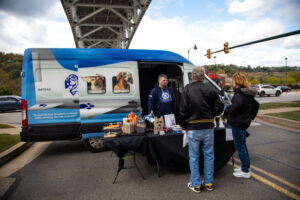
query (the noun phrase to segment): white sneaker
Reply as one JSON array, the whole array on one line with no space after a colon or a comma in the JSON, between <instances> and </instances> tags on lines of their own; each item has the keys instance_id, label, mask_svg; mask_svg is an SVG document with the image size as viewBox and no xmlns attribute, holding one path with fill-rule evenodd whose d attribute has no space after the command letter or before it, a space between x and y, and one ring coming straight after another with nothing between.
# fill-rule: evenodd
<instances>
[{"instance_id":1,"label":"white sneaker","mask_svg":"<svg viewBox=\"0 0 300 200\"><path fill-rule=\"evenodd\" d=\"M241 171L237 171L233 173L233 176L238 177L246 178L250 178L251 176L251 172L249 171L248 173Z\"/></svg>"},{"instance_id":2,"label":"white sneaker","mask_svg":"<svg viewBox=\"0 0 300 200\"><path fill-rule=\"evenodd\" d=\"M241 172L241 170L242 172L241 167L237 168L234 168L234 172ZM249 172L251 172L251 169L249 167Z\"/></svg>"}]
</instances>

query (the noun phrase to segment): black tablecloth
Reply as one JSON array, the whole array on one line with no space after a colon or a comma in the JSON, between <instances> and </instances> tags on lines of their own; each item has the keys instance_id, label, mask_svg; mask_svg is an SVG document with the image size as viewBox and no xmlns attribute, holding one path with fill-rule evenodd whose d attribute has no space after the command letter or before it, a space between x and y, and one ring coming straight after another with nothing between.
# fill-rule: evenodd
<instances>
[{"instance_id":1,"label":"black tablecloth","mask_svg":"<svg viewBox=\"0 0 300 200\"><path fill-rule=\"evenodd\" d=\"M188 147L183 148L183 134L177 134L155 135L152 133L148 133L144 135L122 136L117 138L105 138L105 142L109 149L110 149L120 157L123 157L128 151L132 151L139 152L147 156L148 160L149 161L153 160L157 161L159 165L162 165L170 169L178 170L181 169L188 169L189 165L189 160ZM215 129L214 134L215 141L214 145L215 155L215 170L222 168L228 161L235 151L233 141L225 142L225 129ZM203 165L203 157L201 154L200 164L201 168Z\"/></svg>"},{"instance_id":2,"label":"black tablecloth","mask_svg":"<svg viewBox=\"0 0 300 200\"><path fill-rule=\"evenodd\" d=\"M148 143L147 136L145 135L128 135L119 137L111 138L105 138L104 141L108 148L114 152L118 157L122 157L125 156L128 151L132 151L141 153L146 155L148 151Z\"/></svg>"},{"instance_id":3,"label":"black tablecloth","mask_svg":"<svg viewBox=\"0 0 300 200\"><path fill-rule=\"evenodd\" d=\"M178 170L189 169L189 156L188 147L182 147L183 143L183 134L169 134L161 136L148 133L148 146L149 150L148 151L150 156L160 164L170 169ZM235 151L233 141L225 142L225 129L214 129L214 139L215 139L214 143L215 163L215 170L222 168L228 161ZM200 167L203 168L203 155L201 152L200 161Z\"/></svg>"}]
</instances>

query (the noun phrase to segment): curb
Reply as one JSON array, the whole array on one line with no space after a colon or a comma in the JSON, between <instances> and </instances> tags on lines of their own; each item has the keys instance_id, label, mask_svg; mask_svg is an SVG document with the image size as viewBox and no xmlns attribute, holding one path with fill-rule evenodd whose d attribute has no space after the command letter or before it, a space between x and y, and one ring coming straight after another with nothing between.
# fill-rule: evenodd
<instances>
[{"instance_id":1,"label":"curb","mask_svg":"<svg viewBox=\"0 0 300 200\"><path fill-rule=\"evenodd\" d=\"M9 177L5 178L0 178L0 198L1 200L5 200L9 199L10 196L16 188L17 186L20 182L20 178L18 177Z\"/></svg>"},{"instance_id":2,"label":"curb","mask_svg":"<svg viewBox=\"0 0 300 200\"><path fill-rule=\"evenodd\" d=\"M19 142L19 143L15 145L7 150L1 153L0 154L0 167L4 165L4 164L8 162L20 154L31 146L34 142Z\"/></svg>"},{"instance_id":3,"label":"curb","mask_svg":"<svg viewBox=\"0 0 300 200\"><path fill-rule=\"evenodd\" d=\"M278 125L285 127L293 128L294 129L298 129L299 131L300 127L300 122L299 122L292 120L285 119L271 116L265 115L261 115L257 116L257 118L262 120L273 124Z\"/></svg>"}]
</instances>

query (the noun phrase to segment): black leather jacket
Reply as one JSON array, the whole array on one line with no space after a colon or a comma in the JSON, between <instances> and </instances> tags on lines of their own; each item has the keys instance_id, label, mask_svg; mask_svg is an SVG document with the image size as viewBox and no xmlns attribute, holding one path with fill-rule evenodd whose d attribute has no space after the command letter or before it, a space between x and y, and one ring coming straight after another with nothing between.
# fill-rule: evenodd
<instances>
[{"instance_id":1,"label":"black leather jacket","mask_svg":"<svg viewBox=\"0 0 300 200\"><path fill-rule=\"evenodd\" d=\"M210 85L205 83L199 82L194 82L187 85L184 90L181 101L180 109L180 113L181 117L185 119L188 122L187 127L188 130L195 130L200 129L213 128L214 126L212 122L209 123L205 122L195 123L191 124L190 121L195 120L204 120L208 119L212 120L216 116L220 115L223 112L224 106L219 97L217 90Z\"/></svg>"}]
</instances>

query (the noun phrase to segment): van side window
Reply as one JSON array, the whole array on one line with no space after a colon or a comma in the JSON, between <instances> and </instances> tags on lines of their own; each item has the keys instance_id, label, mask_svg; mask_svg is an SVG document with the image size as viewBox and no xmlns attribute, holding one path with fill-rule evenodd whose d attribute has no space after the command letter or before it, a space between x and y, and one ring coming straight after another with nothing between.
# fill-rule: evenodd
<instances>
[{"instance_id":1,"label":"van side window","mask_svg":"<svg viewBox=\"0 0 300 200\"><path fill-rule=\"evenodd\" d=\"M81 77L87 84L87 93L90 94L105 94L106 92L106 80L105 76L104 76L100 74L96 74L95 76L85 76Z\"/></svg>"},{"instance_id":2,"label":"van side window","mask_svg":"<svg viewBox=\"0 0 300 200\"><path fill-rule=\"evenodd\" d=\"M122 71L115 74L117 75L112 77L113 93L117 94L122 93L130 93L130 89L131 85L134 83L133 77L131 72L127 71Z\"/></svg>"}]
</instances>

